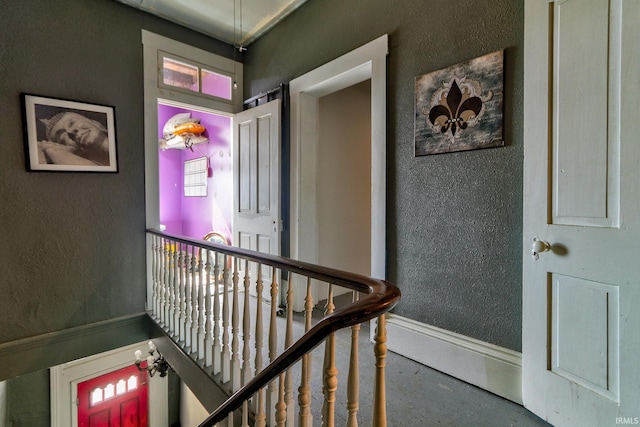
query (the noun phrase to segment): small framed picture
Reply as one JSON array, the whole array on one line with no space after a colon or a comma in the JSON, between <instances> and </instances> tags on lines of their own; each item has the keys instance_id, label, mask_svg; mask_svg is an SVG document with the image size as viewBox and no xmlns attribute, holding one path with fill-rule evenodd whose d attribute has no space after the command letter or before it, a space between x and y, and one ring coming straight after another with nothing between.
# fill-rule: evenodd
<instances>
[{"instance_id":1,"label":"small framed picture","mask_svg":"<svg viewBox=\"0 0 640 427\"><path fill-rule=\"evenodd\" d=\"M33 171L110 172L118 172L115 130L114 107L39 96L27 94L23 94L24 121L27 157L27 169Z\"/></svg>"}]
</instances>

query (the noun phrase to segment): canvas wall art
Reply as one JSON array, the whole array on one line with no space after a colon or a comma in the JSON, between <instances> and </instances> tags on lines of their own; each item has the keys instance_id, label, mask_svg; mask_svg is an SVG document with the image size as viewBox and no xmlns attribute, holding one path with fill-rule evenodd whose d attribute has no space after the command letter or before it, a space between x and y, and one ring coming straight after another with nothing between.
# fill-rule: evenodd
<instances>
[{"instance_id":1,"label":"canvas wall art","mask_svg":"<svg viewBox=\"0 0 640 427\"><path fill-rule=\"evenodd\" d=\"M504 51L499 51L420 76L415 79L415 155L419 156L503 146L503 71Z\"/></svg>"}]
</instances>

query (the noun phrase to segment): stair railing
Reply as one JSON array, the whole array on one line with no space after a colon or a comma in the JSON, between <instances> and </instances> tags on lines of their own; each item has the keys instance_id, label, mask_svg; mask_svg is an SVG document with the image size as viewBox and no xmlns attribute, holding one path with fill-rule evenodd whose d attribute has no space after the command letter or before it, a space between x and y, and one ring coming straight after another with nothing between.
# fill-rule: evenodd
<instances>
[{"instance_id":1,"label":"stair railing","mask_svg":"<svg viewBox=\"0 0 640 427\"><path fill-rule=\"evenodd\" d=\"M377 427L386 427L386 404L384 376L386 352L386 327L384 314L398 302L401 294L397 287L385 281L267 254L169 234L156 230L147 230L150 249L149 310L152 317L178 345L223 385L230 397L202 422L201 426L223 425L311 427L319 417L323 427L333 427L337 417L345 420L346 427L357 427L359 421ZM375 318L376 322L373 348L374 360L371 414L359 414L359 334L361 325ZM339 371L347 369L346 405L337 405ZM348 350L337 349L336 333L350 326L351 332ZM312 376L312 367L319 355L314 349L323 341L325 345L322 359L315 362L322 365L322 376ZM304 293L303 313L293 313L293 302L298 290ZM322 389L322 409L312 406L314 387ZM321 294L325 312L318 317L317 300ZM344 300L347 295L351 302L336 309L336 300ZM337 366L346 363L335 354L347 354L347 366ZM349 294L336 298L333 294L347 290Z\"/></svg>"}]
</instances>

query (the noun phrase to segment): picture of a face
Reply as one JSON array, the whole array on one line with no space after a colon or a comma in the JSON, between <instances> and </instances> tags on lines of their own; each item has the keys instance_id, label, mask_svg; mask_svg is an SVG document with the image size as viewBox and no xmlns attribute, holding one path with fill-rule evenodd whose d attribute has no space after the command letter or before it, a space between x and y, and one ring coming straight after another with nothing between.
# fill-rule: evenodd
<instances>
[{"instance_id":1,"label":"picture of a face","mask_svg":"<svg viewBox=\"0 0 640 427\"><path fill-rule=\"evenodd\" d=\"M61 117L58 120L48 131L49 140L59 143L75 147L81 150L95 149L104 146L103 150L107 150L107 130L98 122L76 113L71 112L61 113Z\"/></svg>"},{"instance_id":2,"label":"picture of a face","mask_svg":"<svg viewBox=\"0 0 640 427\"><path fill-rule=\"evenodd\" d=\"M107 129L99 122L76 112L66 111L57 114L48 119L40 119L46 128L46 135L47 143L54 143L63 145L73 154L84 158L100 165L109 165L109 145ZM41 147L45 148L46 144L41 144ZM49 150L56 148L49 146Z\"/></svg>"},{"instance_id":3,"label":"picture of a face","mask_svg":"<svg viewBox=\"0 0 640 427\"><path fill-rule=\"evenodd\" d=\"M27 94L22 95L27 153L27 168L34 171L81 172L118 172L115 118L115 110L112 106Z\"/></svg>"}]
</instances>

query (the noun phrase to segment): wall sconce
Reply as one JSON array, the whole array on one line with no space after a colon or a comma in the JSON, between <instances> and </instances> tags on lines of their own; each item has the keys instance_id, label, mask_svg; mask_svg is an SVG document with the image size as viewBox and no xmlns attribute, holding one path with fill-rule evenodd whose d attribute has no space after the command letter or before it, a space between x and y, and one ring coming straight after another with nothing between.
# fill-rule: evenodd
<instances>
[{"instance_id":1,"label":"wall sconce","mask_svg":"<svg viewBox=\"0 0 640 427\"><path fill-rule=\"evenodd\" d=\"M160 377L165 377L170 369L170 365L168 363L156 348L153 342L149 340L148 344L149 350L149 354L144 362L142 359L142 350L136 350L134 354L136 359L135 364L139 371L147 371L152 378L157 373L159 373Z\"/></svg>"}]
</instances>

